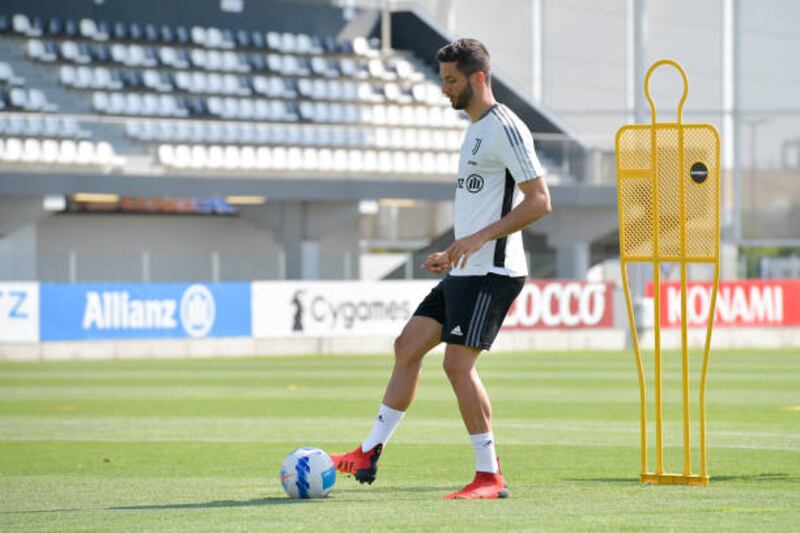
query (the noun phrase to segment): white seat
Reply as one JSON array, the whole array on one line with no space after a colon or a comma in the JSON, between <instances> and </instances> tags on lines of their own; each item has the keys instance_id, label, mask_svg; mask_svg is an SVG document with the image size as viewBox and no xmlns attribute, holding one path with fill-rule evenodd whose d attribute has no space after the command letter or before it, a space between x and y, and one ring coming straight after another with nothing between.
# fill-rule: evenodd
<instances>
[{"instance_id":1,"label":"white seat","mask_svg":"<svg viewBox=\"0 0 800 533\"><path fill-rule=\"evenodd\" d=\"M237 146L229 145L224 148L224 158L223 167L227 169L236 169L240 168L240 151Z\"/></svg>"},{"instance_id":2,"label":"white seat","mask_svg":"<svg viewBox=\"0 0 800 533\"><path fill-rule=\"evenodd\" d=\"M280 34L271 31L266 33L266 43L269 48L275 50L282 50L282 43Z\"/></svg>"},{"instance_id":3,"label":"white seat","mask_svg":"<svg viewBox=\"0 0 800 533\"><path fill-rule=\"evenodd\" d=\"M20 160L25 162L34 163L38 162L40 158L41 154L41 148L39 140L33 138L29 138L24 141L23 148Z\"/></svg>"},{"instance_id":4,"label":"white seat","mask_svg":"<svg viewBox=\"0 0 800 533\"><path fill-rule=\"evenodd\" d=\"M191 148L191 166L194 168L206 168L207 165L208 155L205 145L193 145Z\"/></svg>"},{"instance_id":5,"label":"white seat","mask_svg":"<svg viewBox=\"0 0 800 533\"><path fill-rule=\"evenodd\" d=\"M334 172L347 172L348 168L347 154L347 150L342 148L338 148L333 151L333 168Z\"/></svg>"},{"instance_id":6,"label":"white seat","mask_svg":"<svg viewBox=\"0 0 800 533\"><path fill-rule=\"evenodd\" d=\"M178 107L175 99L172 95L162 94L158 96L158 104L159 114L163 116L172 116L170 117L186 116L187 111Z\"/></svg>"},{"instance_id":7,"label":"white seat","mask_svg":"<svg viewBox=\"0 0 800 533\"><path fill-rule=\"evenodd\" d=\"M426 126L430 125L428 109L424 106L417 105L413 106L414 112L414 123L419 126Z\"/></svg>"},{"instance_id":8,"label":"white seat","mask_svg":"<svg viewBox=\"0 0 800 533\"><path fill-rule=\"evenodd\" d=\"M227 97L223 99L223 109L222 116L226 118L239 118L239 103L237 99L232 97Z\"/></svg>"},{"instance_id":9,"label":"white seat","mask_svg":"<svg viewBox=\"0 0 800 533\"><path fill-rule=\"evenodd\" d=\"M378 152L371 150L365 150L363 158L363 170L366 172L376 172L378 169Z\"/></svg>"},{"instance_id":10,"label":"white seat","mask_svg":"<svg viewBox=\"0 0 800 533\"><path fill-rule=\"evenodd\" d=\"M205 70L222 70L223 66L222 56L220 52L214 49L206 51L206 55Z\"/></svg>"},{"instance_id":11,"label":"white seat","mask_svg":"<svg viewBox=\"0 0 800 533\"><path fill-rule=\"evenodd\" d=\"M256 168L261 169L267 169L271 167L272 161L271 149L269 147L261 146L256 149Z\"/></svg>"},{"instance_id":12,"label":"white seat","mask_svg":"<svg viewBox=\"0 0 800 533\"><path fill-rule=\"evenodd\" d=\"M174 48L167 46L163 46L158 49L158 55L162 64L175 67L177 60L177 55Z\"/></svg>"},{"instance_id":13,"label":"white seat","mask_svg":"<svg viewBox=\"0 0 800 533\"><path fill-rule=\"evenodd\" d=\"M197 68L206 68L206 64L207 60L206 51L198 48L193 48L190 53L190 57L192 64Z\"/></svg>"},{"instance_id":14,"label":"white seat","mask_svg":"<svg viewBox=\"0 0 800 533\"><path fill-rule=\"evenodd\" d=\"M391 152L387 151L380 151L378 154L377 171L381 173L390 173L392 170L392 156Z\"/></svg>"},{"instance_id":15,"label":"white seat","mask_svg":"<svg viewBox=\"0 0 800 533\"><path fill-rule=\"evenodd\" d=\"M297 86L298 92L302 97L310 98L314 97L314 85L313 81L309 78L299 78Z\"/></svg>"},{"instance_id":16,"label":"white seat","mask_svg":"<svg viewBox=\"0 0 800 533\"><path fill-rule=\"evenodd\" d=\"M117 81L113 80L109 69L101 66L93 69L92 84L93 88L110 89L116 89L121 88L121 84Z\"/></svg>"},{"instance_id":17,"label":"white seat","mask_svg":"<svg viewBox=\"0 0 800 533\"><path fill-rule=\"evenodd\" d=\"M71 65L62 65L59 69L59 81L64 85L71 87L75 87L76 75L76 69Z\"/></svg>"},{"instance_id":18,"label":"white seat","mask_svg":"<svg viewBox=\"0 0 800 533\"><path fill-rule=\"evenodd\" d=\"M365 37L359 36L353 39L352 45L353 47L353 52L358 55L366 55L370 52L370 47Z\"/></svg>"},{"instance_id":19,"label":"white seat","mask_svg":"<svg viewBox=\"0 0 800 533\"><path fill-rule=\"evenodd\" d=\"M118 43L111 44L110 53L111 57L114 62L123 64L127 64L128 60L128 50L126 46L122 44Z\"/></svg>"},{"instance_id":20,"label":"white seat","mask_svg":"<svg viewBox=\"0 0 800 533\"><path fill-rule=\"evenodd\" d=\"M21 139L14 137L6 138L3 154L3 159L10 162L15 162L21 159L23 151L23 143Z\"/></svg>"},{"instance_id":21,"label":"white seat","mask_svg":"<svg viewBox=\"0 0 800 533\"><path fill-rule=\"evenodd\" d=\"M18 87L14 87L9 92L9 99L12 106L21 108L26 109L28 106L28 93L23 89Z\"/></svg>"},{"instance_id":22,"label":"white seat","mask_svg":"<svg viewBox=\"0 0 800 533\"><path fill-rule=\"evenodd\" d=\"M368 70L371 77L378 79L383 79L387 74L385 67L382 60L377 58L372 58L368 63Z\"/></svg>"},{"instance_id":23,"label":"white seat","mask_svg":"<svg viewBox=\"0 0 800 533\"><path fill-rule=\"evenodd\" d=\"M140 135L142 140L147 141L152 141L157 139L157 125L152 121L148 120L140 123Z\"/></svg>"},{"instance_id":24,"label":"white seat","mask_svg":"<svg viewBox=\"0 0 800 533\"><path fill-rule=\"evenodd\" d=\"M114 152L112 146L109 142L105 141L101 141L97 143L94 156L94 162L99 165L108 165L113 163L114 159Z\"/></svg>"},{"instance_id":25,"label":"white seat","mask_svg":"<svg viewBox=\"0 0 800 533\"><path fill-rule=\"evenodd\" d=\"M260 144L264 144L272 142L273 136L271 127L265 124L257 124L255 127L255 142Z\"/></svg>"},{"instance_id":26,"label":"white seat","mask_svg":"<svg viewBox=\"0 0 800 533\"><path fill-rule=\"evenodd\" d=\"M59 149L58 142L52 139L46 139L42 141L42 151L41 158L42 162L47 163L53 163L57 161L59 154Z\"/></svg>"},{"instance_id":27,"label":"white seat","mask_svg":"<svg viewBox=\"0 0 800 533\"><path fill-rule=\"evenodd\" d=\"M256 143L256 135L255 126L252 124L238 124L239 134L239 138L241 142L248 144L252 144Z\"/></svg>"},{"instance_id":28,"label":"white seat","mask_svg":"<svg viewBox=\"0 0 800 533\"><path fill-rule=\"evenodd\" d=\"M207 99L208 110L210 114L218 116L223 116L224 111L222 98L216 96L212 96Z\"/></svg>"},{"instance_id":29,"label":"white seat","mask_svg":"<svg viewBox=\"0 0 800 533\"><path fill-rule=\"evenodd\" d=\"M281 33L281 50L286 53L293 53L297 52L297 40L295 34L287 32Z\"/></svg>"},{"instance_id":30,"label":"white seat","mask_svg":"<svg viewBox=\"0 0 800 533\"><path fill-rule=\"evenodd\" d=\"M354 172L360 172L364 171L364 159L362 151L353 149L348 151L348 161L347 170Z\"/></svg>"},{"instance_id":31,"label":"white seat","mask_svg":"<svg viewBox=\"0 0 800 533\"><path fill-rule=\"evenodd\" d=\"M299 75L299 67L296 56L287 54L282 56L282 67L281 72L286 75Z\"/></svg>"},{"instance_id":32,"label":"white seat","mask_svg":"<svg viewBox=\"0 0 800 533\"><path fill-rule=\"evenodd\" d=\"M102 113L108 112L109 104L109 98L108 93L100 91L95 91L92 96L92 106L95 111Z\"/></svg>"},{"instance_id":33,"label":"white seat","mask_svg":"<svg viewBox=\"0 0 800 533\"><path fill-rule=\"evenodd\" d=\"M90 67L86 66L80 66L75 69L75 74L74 85L76 88L83 89L93 87L93 71Z\"/></svg>"},{"instance_id":34,"label":"white seat","mask_svg":"<svg viewBox=\"0 0 800 533\"><path fill-rule=\"evenodd\" d=\"M77 143L77 151L75 161L78 164L82 164L89 165L94 163L95 157L95 145L93 142L86 140L82 140Z\"/></svg>"},{"instance_id":35,"label":"white seat","mask_svg":"<svg viewBox=\"0 0 800 533\"><path fill-rule=\"evenodd\" d=\"M339 80L328 80L324 92L330 100L340 100L344 99L342 84Z\"/></svg>"},{"instance_id":36,"label":"white seat","mask_svg":"<svg viewBox=\"0 0 800 533\"><path fill-rule=\"evenodd\" d=\"M409 153L407 159L407 168L408 172L413 174L417 174L423 171L422 164L422 158L419 152L414 151Z\"/></svg>"},{"instance_id":37,"label":"white seat","mask_svg":"<svg viewBox=\"0 0 800 533\"><path fill-rule=\"evenodd\" d=\"M176 71L174 74L174 80L175 86L178 90L190 92L196 92L196 86L192 82L192 75L185 71Z\"/></svg>"},{"instance_id":38,"label":"white seat","mask_svg":"<svg viewBox=\"0 0 800 533\"><path fill-rule=\"evenodd\" d=\"M21 34L27 35L31 30L31 25L27 15L17 13L12 18L12 27L15 32Z\"/></svg>"},{"instance_id":39,"label":"white seat","mask_svg":"<svg viewBox=\"0 0 800 533\"><path fill-rule=\"evenodd\" d=\"M450 155L445 153L438 153L436 157L436 171L441 174L447 174L451 172L450 159Z\"/></svg>"},{"instance_id":40,"label":"white seat","mask_svg":"<svg viewBox=\"0 0 800 533\"><path fill-rule=\"evenodd\" d=\"M270 85L269 80L266 76L257 75L252 78L253 87L256 92L265 95L270 95L269 89Z\"/></svg>"},{"instance_id":41,"label":"white seat","mask_svg":"<svg viewBox=\"0 0 800 533\"><path fill-rule=\"evenodd\" d=\"M256 152L254 146L244 146L240 148L239 157L239 161L241 169L249 170L253 169L257 167L256 160Z\"/></svg>"},{"instance_id":42,"label":"white seat","mask_svg":"<svg viewBox=\"0 0 800 533\"><path fill-rule=\"evenodd\" d=\"M400 109L400 123L406 126L410 126L415 124L416 120L414 108L411 106L401 106Z\"/></svg>"},{"instance_id":43,"label":"white seat","mask_svg":"<svg viewBox=\"0 0 800 533\"><path fill-rule=\"evenodd\" d=\"M222 77L222 90L225 94L229 94L233 95L240 94L241 90L238 79L235 75L227 74Z\"/></svg>"},{"instance_id":44,"label":"white seat","mask_svg":"<svg viewBox=\"0 0 800 533\"><path fill-rule=\"evenodd\" d=\"M430 174L436 173L436 154L432 152L424 152L422 155L422 166L425 173Z\"/></svg>"},{"instance_id":45,"label":"white seat","mask_svg":"<svg viewBox=\"0 0 800 533\"><path fill-rule=\"evenodd\" d=\"M210 48L221 48L223 40L222 35L222 31L218 28L214 27L210 27L205 29L205 39L204 43L197 43L202 44Z\"/></svg>"},{"instance_id":46,"label":"white seat","mask_svg":"<svg viewBox=\"0 0 800 533\"><path fill-rule=\"evenodd\" d=\"M254 105L252 100L248 98L240 98L238 101L238 113L237 117L246 120L251 120L255 112Z\"/></svg>"},{"instance_id":47,"label":"white seat","mask_svg":"<svg viewBox=\"0 0 800 533\"><path fill-rule=\"evenodd\" d=\"M318 152L316 148L307 148L302 149L300 156L299 169L309 171L318 170Z\"/></svg>"},{"instance_id":48,"label":"white seat","mask_svg":"<svg viewBox=\"0 0 800 533\"><path fill-rule=\"evenodd\" d=\"M317 122L327 122L330 120L329 107L327 103L318 101L314 103L314 107L313 120Z\"/></svg>"},{"instance_id":49,"label":"white seat","mask_svg":"<svg viewBox=\"0 0 800 533\"><path fill-rule=\"evenodd\" d=\"M400 106L396 105L388 105L387 108L387 123L391 125L402 125L402 114Z\"/></svg>"},{"instance_id":50,"label":"white seat","mask_svg":"<svg viewBox=\"0 0 800 533\"><path fill-rule=\"evenodd\" d=\"M149 88L153 90L157 91L161 89L161 80L159 74L155 70L149 69L145 69L142 73L142 77L144 85Z\"/></svg>"},{"instance_id":51,"label":"white seat","mask_svg":"<svg viewBox=\"0 0 800 533\"><path fill-rule=\"evenodd\" d=\"M54 110L54 106L49 104L43 91L37 88L32 88L28 90L27 103L27 108L36 111L43 111Z\"/></svg>"},{"instance_id":52,"label":"white seat","mask_svg":"<svg viewBox=\"0 0 800 533\"><path fill-rule=\"evenodd\" d=\"M124 113L131 115L138 115L142 114L143 103L141 95L138 93L125 93L125 104Z\"/></svg>"},{"instance_id":53,"label":"white seat","mask_svg":"<svg viewBox=\"0 0 800 533\"><path fill-rule=\"evenodd\" d=\"M27 56L33 59L38 60L45 60L42 58L46 57L47 53L43 42L37 39L29 39L26 44L26 52Z\"/></svg>"},{"instance_id":54,"label":"white seat","mask_svg":"<svg viewBox=\"0 0 800 533\"><path fill-rule=\"evenodd\" d=\"M204 92L218 94L224 93L223 78L221 74L213 72L205 75L206 79L207 85Z\"/></svg>"},{"instance_id":55,"label":"white seat","mask_svg":"<svg viewBox=\"0 0 800 533\"><path fill-rule=\"evenodd\" d=\"M138 99L138 109L134 107L133 109L129 110L129 114L144 115L161 115L158 98L155 94L150 93L146 93ZM134 106L136 102L136 99L134 99ZM129 104L130 100L128 100Z\"/></svg>"},{"instance_id":56,"label":"white seat","mask_svg":"<svg viewBox=\"0 0 800 533\"><path fill-rule=\"evenodd\" d=\"M308 54L313 53L311 39L309 35L300 33L295 36L295 49L297 53L304 54Z\"/></svg>"},{"instance_id":57,"label":"white seat","mask_svg":"<svg viewBox=\"0 0 800 533\"><path fill-rule=\"evenodd\" d=\"M408 171L407 157L405 152L401 151L394 151L392 154L392 165L394 173L407 173Z\"/></svg>"},{"instance_id":58,"label":"white seat","mask_svg":"<svg viewBox=\"0 0 800 533\"><path fill-rule=\"evenodd\" d=\"M435 130L432 134L433 141L430 147L440 150L447 150L447 135L445 131L441 130Z\"/></svg>"},{"instance_id":59,"label":"white seat","mask_svg":"<svg viewBox=\"0 0 800 533\"><path fill-rule=\"evenodd\" d=\"M390 146L393 148L404 148L405 142L405 137L402 129L396 128L391 130L391 135Z\"/></svg>"},{"instance_id":60,"label":"white seat","mask_svg":"<svg viewBox=\"0 0 800 533\"><path fill-rule=\"evenodd\" d=\"M402 143L403 147L411 149L418 148L426 148L419 144L418 130L409 128L402 130L403 139Z\"/></svg>"},{"instance_id":61,"label":"white seat","mask_svg":"<svg viewBox=\"0 0 800 533\"><path fill-rule=\"evenodd\" d=\"M270 103L270 115L273 120L279 120L277 121L285 120L287 115L285 102L278 100L271 100Z\"/></svg>"},{"instance_id":62,"label":"white seat","mask_svg":"<svg viewBox=\"0 0 800 533\"><path fill-rule=\"evenodd\" d=\"M190 31L191 41L195 44L201 46L205 46L207 41L207 33L205 28L198 26L193 26Z\"/></svg>"},{"instance_id":63,"label":"white seat","mask_svg":"<svg viewBox=\"0 0 800 533\"><path fill-rule=\"evenodd\" d=\"M207 154L206 167L213 169L223 168L224 163L225 159L225 155L223 147L219 145L215 144L208 147Z\"/></svg>"},{"instance_id":64,"label":"white seat","mask_svg":"<svg viewBox=\"0 0 800 533\"><path fill-rule=\"evenodd\" d=\"M79 27L79 31L81 35L85 38L90 39L94 39L98 33L97 26L94 20L86 18L80 20Z\"/></svg>"},{"instance_id":65,"label":"white seat","mask_svg":"<svg viewBox=\"0 0 800 533\"><path fill-rule=\"evenodd\" d=\"M326 80L317 78L312 81L312 93L314 98L318 99L331 100L330 96L328 93L328 88Z\"/></svg>"},{"instance_id":66,"label":"white seat","mask_svg":"<svg viewBox=\"0 0 800 533\"><path fill-rule=\"evenodd\" d=\"M158 147L158 160L161 164L166 166L171 167L175 161L175 148L170 144L160 144Z\"/></svg>"},{"instance_id":67,"label":"white seat","mask_svg":"<svg viewBox=\"0 0 800 533\"><path fill-rule=\"evenodd\" d=\"M239 61L239 57L233 52L229 51L226 51L221 53L221 68L226 71L233 72L244 72L250 70L248 65L244 64Z\"/></svg>"},{"instance_id":68,"label":"white seat","mask_svg":"<svg viewBox=\"0 0 800 533\"><path fill-rule=\"evenodd\" d=\"M269 120L271 117L271 110L269 102L265 100L261 99L256 99L254 103L254 118L258 120Z\"/></svg>"},{"instance_id":69,"label":"white seat","mask_svg":"<svg viewBox=\"0 0 800 533\"><path fill-rule=\"evenodd\" d=\"M145 66L148 62L148 60L143 47L139 45L135 44L131 44L128 48L127 53L127 60L126 64L129 66Z\"/></svg>"},{"instance_id":70,"label":"white seat","mask_svg":"<svg viewBox=\"0 0 800 533\"><path fill-rule=\"evenodd\" d=\"M235 143L240 142L238 124L231 122L227 122L222 125L223 131L223 136L222 140L227 143Z\"/></svg>"},{"instance_id":71,"label":"white seat","mask_svg":"<svg viewBox=\"0 0 800 533\"><path fill-rule=\"evenodd\" d=\"M286 169L288 166L288 157L287 150L284 146L279 146L272 149L272 168L279 169Z\"/></svg>"},{"instance_id":72,"label":"white seat","mask_svg":"<svg viewBox=\"0 0 800 533\"><path fill-rule=\"evenodd\" d=\"M188 145L182 144L176 146L174 152L174 161L173 165L178 168L186 168L191 166L192 158L192 154L191 149Z\"/></svg>"}]
</instances>

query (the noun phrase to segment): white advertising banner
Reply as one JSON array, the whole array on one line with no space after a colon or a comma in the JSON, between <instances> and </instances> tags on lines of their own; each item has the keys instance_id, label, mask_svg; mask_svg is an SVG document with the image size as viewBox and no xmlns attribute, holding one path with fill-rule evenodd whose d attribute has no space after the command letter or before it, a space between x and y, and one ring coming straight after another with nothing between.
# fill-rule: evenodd
<instances>
[{"instance_id":1,"label":"white advertising banner","mask_svg":"<svg viewBox=\"0 0 800 533\"><path fill-rule=\"evenodd\" d=\"M437 280L426 281L334 282L253 282L252 287L252 326L253 336L259 338L296 336L349 336L398 335L406 321L410 318L421 301L436 284Z\"/></svg>"},{"instance_id":2,"label":"white advertising banner","mask_svg":"<svg viewBox=\"0 0 800 533\"><path fill-rule=\"evenodd\" d=\"M0 342L34 342L39 340L39 283L13 282L0 282Z\"/></svg>"}]
</instances>

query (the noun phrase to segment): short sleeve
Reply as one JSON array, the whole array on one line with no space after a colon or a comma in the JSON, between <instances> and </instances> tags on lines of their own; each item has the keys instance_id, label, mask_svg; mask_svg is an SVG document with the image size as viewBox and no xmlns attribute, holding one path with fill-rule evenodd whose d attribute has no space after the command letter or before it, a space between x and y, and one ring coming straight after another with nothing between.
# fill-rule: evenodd
<instances>
[{"instance_id":1,"label":"short sleeve","mask_svg":"<svg viewBox=\"0 0 800 533\"><path fill-rule=\"evenodd\" d=\"M495 144L496 154L501 163L509 170L516 184L544 176L544 170L535 152L532 136L528 129L506 109L501 106L497 106L492 111L497 117L501 131L498 140Z\"/></svg>"}]
</instances>

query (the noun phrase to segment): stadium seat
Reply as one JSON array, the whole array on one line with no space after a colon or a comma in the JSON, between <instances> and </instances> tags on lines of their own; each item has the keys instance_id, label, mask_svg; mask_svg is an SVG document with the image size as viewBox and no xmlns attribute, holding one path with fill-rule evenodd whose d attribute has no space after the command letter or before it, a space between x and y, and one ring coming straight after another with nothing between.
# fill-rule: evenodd
<instances>
[{"instance_id":1,"label":"stadium seat","mask_svg":"<svg viewBox=\"0 0 800 533\"><path fill-rule=\"evenodd\" d=\"M5 62L0 62L0 82L10 85L24 85L25 81L24 78L21 78L14 75L13 69L9 63Z\"/></svg>"},{"instance_id":2,"label":"stadium seat","mask_svg":"<svg viewBox=\"0 0 800 533\"><path fill-rule=\"evenodd\" d=\"M79 32L81 36L87 39L94 39L97 33L97 25L93 19L84 18L80 20L79 25Z\"/></svg>"},{"instance_id":3,"label":"stadium seat","mask_svg":"<svg viewBox=\"0 0 800 533\"><path fill-rule=\"evenodd\" d=\"M23 14L17 13L12 18L12 27L13 31L19 34L24 35L28 35L31 28L30 22L27 16Z\"/></svg>"},{"instance_id":4,"label":"stadium seat","mask_svg":"<svg viewBox=\"0 0 800 533\"><path fill-rule=\"evenodd\" d=\"M145 40L152 43L158 42L160 39L160 33L156 26L152 23L148 23L144 25L143 30Z\"/></svg>"},{"instance_id":5,"label":"stadium seat","mask_svg":"<svg viewBox=\"0 0 800 533\"><path fill-rule=\"evenodd\" d=\"M94 160L96 164L104 165L108 165L114 163L114 152L110 142L102 141L97 143L95 151Z\"/></svg>"},{"instance_id":6,"label":"stadium seat","mask_svg":"<svg viewBox=\"0 0 800 533\"><path fill-rule=\"evenodd\" d=\"M22 151L20 158L21 161L31 163L35 163L39 161L41 154L41 146L39 140L34 138L29 138L24 140Z\"/></svg>"},{"instance_id":7,"label":"stadium seat","mask_svg":"<svg viewBox=\"0 0 800 533\"><path fill-rule=\"evenodd\" d=\"M256 169L270 169L272 161L272 152L270 148L264 146L260 146L256 148Z\"/></svg>"},{"instance_id":8,"label":"stadium seat","mask_svg":"<svg viewBox=\"0 0 800 533\"><path fill-rule=\"evenodd\" d=\"M58 142L52 139L46 139L42 141L41 162L49 164L54 163L58 160L59 154L59 146Z\"/></svg>"},{"instance_id":9,"label":"stadium seat","mask_svg":"<svg viewBox=\"0 0 800 533\"><path fill-rule=\"evenodd\" d=\"M71 164L76 161L77 153L77 145L75 141L71 139L63 139L59 145L59 153L57 162L61 164Z\"/></svg>"}]
</instances>

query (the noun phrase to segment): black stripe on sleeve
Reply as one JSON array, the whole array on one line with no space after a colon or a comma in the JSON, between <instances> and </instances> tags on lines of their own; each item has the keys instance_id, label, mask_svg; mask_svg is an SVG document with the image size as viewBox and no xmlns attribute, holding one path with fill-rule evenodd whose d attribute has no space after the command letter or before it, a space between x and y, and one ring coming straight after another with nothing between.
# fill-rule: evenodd
<instances>
[{"instance_id":1,"label":"black stripe on sleeve","mask_svg":"<svg viewBox=\"0 0 800 533\"><path fill-rule=\"evenodd\" d=\"M515 184L515 180L508 169L506 169L505 178L505 186L501 214L501 218L507 215L511 209ZM507 236L506 236L496 240L493 265L497 267L505 267L506 249Z\"/></svg>"}]
</instances>

